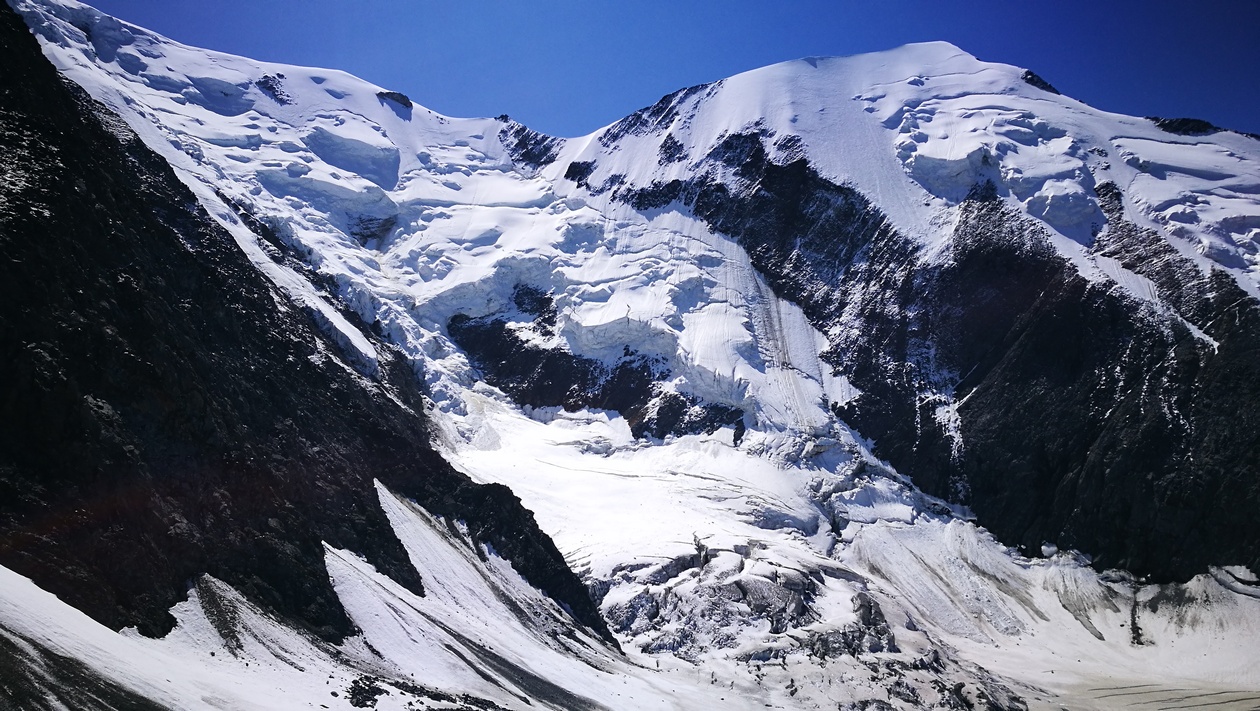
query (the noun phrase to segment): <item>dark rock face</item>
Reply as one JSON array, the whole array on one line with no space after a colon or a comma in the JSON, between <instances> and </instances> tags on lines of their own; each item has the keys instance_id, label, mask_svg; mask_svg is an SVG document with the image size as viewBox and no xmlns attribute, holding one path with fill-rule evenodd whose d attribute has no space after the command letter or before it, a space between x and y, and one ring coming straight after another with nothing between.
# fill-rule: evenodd
<instances>
[{"instance_id":1,"label":"dark rock face","mask_svg":"<svg viewBox=\"0 0 1260 711\"><path fill-rule=\"evenodd\" d=\"M1119 566L1162 579L1187 578L1213 564L1260 564L1260 531L1246 523L1260 502L1259 431L1260 312L1223 271L1204 276L1157 235L1143 232L1124 219L1114 186L1099 186L1109 225L1094 248L1153 280L1180 315L1171 317L1106 285L1087 282L1052 248L1042 227L1005 207L991 184L977 186L962 206L949 257L933 267L920 265L918 247L892 229L877 208L853 189L828 182L788 151L773 160L765 145L775 138L762 131L728 136L709 154L710 167L691 179L620 190L619 197L642 211L680 205L741 245L778 295L797 303L819 330L836 334L824 358L863 392L835 413L876 442L876 451L930 493L968 504L1003 541L1035 549L1046 540L1091 553L1100 567ZM1188 322L1219 343L1218 348L1194 334Z\"/></svg>"},{"instance_id":2,"label":"dark rock face","mask_svg":"<svg viewBox=\"0 0 1260 711\"><path fill-rule=\"evenodd\" d=\"M507 150L515 163L536 169L553 163L564 140L540 133L509 119L499 133L499 138Z\"/></svg>"},{"instance_id":3,"label":"dark rock face","mask_svg":"<svg viewBox=\"0 0 1260 711\"><path fill-rule=\"evenodd\" d=\"M279 74L272 75L265 75L260 79L254 82L256 86L278 103L282 105L287 105L292 103L292 99L284 89L283 83L285 78L283 74Z\"/></svg>"},{"instance_id":4,"label":"dark rock face","mask_svg":"<svg viewBox=\"0 0 1260 711\"><path fill-rule=\"evenodd\" d=\"M475 318L458 314L448 322L448 333L479 369L487 382L505 391L519 404L537 407L562 407L569 411L591 408L617 411L627 419L635 438L648 436L661 439L670 434L711 433L724 426L734 425L736 443L743 437L743 411L727 406L703 402L661 387L670 375L665 365L634 352L626 345L621 359L612 365L556 347L546 348L524 338L506 315ZM530 328L543 336L552 336L557 312L549 294L529 285L518 285L513 295L518 312L514 317L533 316Z\"/></svg>"},{"instance_id":5,"label":"dark rock face","mask_svg":"<svg viewBox=\"0 0 1260 711\"><path fill-rule=\"evenodd\" d=\"M576 161L571 163L567 168L564 178L574 182L582 186L589 186L588 180L595 167L594 161Z\"/></svg>"},{"instance_id":6,"label":"dark rock face","mask_svg":"<svg viewBox=\"0 0 1260 711\"><path fill-rule=\"evenodd\" d=\"M1162 130L1173 134L1190 136L1210 134L1225 130L1207 121L1194 118L1165 118L1153 116L1148 118Z\"/></svg>"},{"instance_id":7,"label":"dark rock face","mask_svg":"<svg viewBox=\"0 0 1260 711\"><path fill-rule=\"evenodd\" d=\"M1054 94L1061 94L1061 92L1042 77L1030 70L1025 70L1021 77L1025 82L1035 87Z\"/></svg>"},{"instance_id":8,"label":"dark rock face","mask_svg":"<svg viewBox=\"0 0 1260 711\"><path fill-rule=\"evenodd\" d=\"M1142 231L1124 218L1117 188L1105 184L1097 189L1109 224L1093 248L1152 280L1182 318L1170 318L1103 285L1087 283L1048 249L1010 253L1020 232L1035 245L1038 229L1022 227L995 202L973 201L967 205L955 239L957 255L938 277L941 284L971 285L965 292L953 287L939 303L962 305L969 316L987 292L1008 308L989 323L990 338L938 323L939 334L957 333L981 348L970 351L944 348L945 363L963 376L956 385L964 448L954 467L938 467L927 484L938 491L951 468L970 488L970 503L1003 540L1033 547L1045 539L1093 553L1099 566L1121 566L1162 579L1187 578L1214 564L1237 563L1254 566L1260 558L1260 533L1247 523L1260 500L1257 431L1244 423L1257 422L1260 367L1254 357L1260 337L1260 310L1223 271L1204 274L1157 234ZM1022 271L994 278L996 267L968 239L1009 251L1000 261ZM1196 336L1187 324L1193 324L1219 345Z\"/></svg>"},{"instance_id":9,"label":"dark rock face","mask_svg":"<svg viewBox=\"0 0 1260 711\"><path fill-rule=\"evenodd\" d=\"M687 156L686 147L671 134L667 134L658 151L658 164L665 165L686 160Z\"/></svg>"},{"instance_id":10,"label":"dark rock face","mask_svg":"<svg viewBox=\"0 0 1260 711\"><path fill-rule=\"evenodd\" d=\"M424 586L378 505L374 479L442 516L464 519L474 534L510 560L524 577L569 607L580 621L608 636L584 588L520 502L502 486L476 486L430 450L422 395L410 365L378 339L379 367L367 380L338 363L338 346L303 309L265 280L166 165L102 107L59 78L20 19L6 6L0 6L0 182L0 355L8 375L0 381L0 561L111 628L134 625L147 635L163 634L174 622L167 611L203 572L225 581L249 598L327 640L337 640L353 631L323 567L323 543L361 553L384 574L417 593Z\"/></svg>"},{"instance_id":11,"label":"dark rock face","mask_svg":"<svg viewBox=\"0 0 1260 711\"><path fill-rule=\"evenodd\" d=\"M381 91L376 93L379 99L391 101L406 109L413 109L413 103L408 96L402 93L394 91Z\"/></svg>"},{"instance_id":12,"label":"dark rock face","mask_svg":"<svg viewBox=\"0 0 1260 711\"><path fill-rule=\"evenodd\" d=\"M1206 135L1223 131L1231 131L1260 141L1260 134L1242 132L1220 127L1202 119L1190 118L1164 118L1151 115L1148 119L1161 129L1167 132L1179 135L1192 136Z\"/></svg>"},{"instance_id":13,"label":"dark rock face","mask_svg":"<svg viewBox=\"0 0 1260 711\"><path fill-rule=\"evenodd\" d=\"M1092 553L1100 566L1121 566L1159 577L1187 577L1232 554L1219 542L1199 541L1177 516L1176 505L1158 490L1151 474L1166 466L1172 486L1185 485L1194 474L1177 470L1179 459L1175 442L1185 404L1184 385L1193 374L1186 369L1200 354L1192 336L1180 323L1163 321L1139 303L1079 277L1068 263L1045 250L1013 254L1011 239L1034 244L1044 239L1038 230L1022 225L995 200L967 204L957 235L1023 269L988 279L985 253L963 243L955 260L939 277L945 282L969 286L952 292L966 308L987 292L1009 308L988 322L989 338L972 338L978 346L968 359L962 349L946 360L958 373L968 373L958 382L956 395L967 400L958 407L965 451L955 464L976 512L1002 539L1034 549L1044 540ZM927 482L939 490L945 469L940 468ZM1202 500L1195 505L1209 511L1213 504Z\"/></svg>"},{"instance_id":14,"label":"dark rock face","mask_svg":"<svg viewBox=\"0 0 1260 711\"><path fill-rule=\"evenodd\" d=\"M678 117L681 105L690 98L702 93L711 93L723 83L719 81L714 83L698 85L679 90L663 97L653 105L639 110L617 122L600 136L600 143L605 146L611 146L627 135L646 135L660 132L672 125Z\"/></svg>"}]
</instances>

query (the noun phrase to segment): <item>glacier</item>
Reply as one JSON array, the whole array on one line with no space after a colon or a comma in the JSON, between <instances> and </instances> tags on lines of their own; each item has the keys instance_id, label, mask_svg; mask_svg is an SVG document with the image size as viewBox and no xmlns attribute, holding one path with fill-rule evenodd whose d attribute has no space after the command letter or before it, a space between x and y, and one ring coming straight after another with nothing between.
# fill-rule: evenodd
<instances>
[{"instance_id":1,"label":"glacier","mask_svg":"<svg viewBox=\"0 0 1260 711\"><path fill-rule=\"evenodd\" d=\"M826 329L773 285L748 249L696 212L706 193L660 191L704 173L713 185L739 190L743 160L758 150L773 167L804 159L818 179L868 197L924 265L945 262L973 187L988 180L1004 210L1031 221L1076 273L1216 347L1204 319L1136 268L1093 247L1111 223L1099 185L1119 185L1118 209L1204 275L1222 272L1249 298L1260 298L1260 142L1241 134L1175 135L1144 119L1101 112L1028 82L1021 68L981 61L944 42L854 57L801 59L684 90L586 137L543 137L509 118L454 119L339 71L264 63L182 45L68 0L14 0L51 61L160 155L264 275L312 314L341 350L326 355L366 378L380 366L369 332L398 347L424 384L438 451L477 481L507 484L521 499L585 583L622 650L614 650L519 576L502 558L378 483L379 502L427 588L420 598L348 551L326 546L328 575L359 633L338 648L309 639L220 581L205 577L173 612L178 627L161 640L109 630L8 570L0 570L0 628L9 643L74 659L141 696L173 708L349 708L366 695L377 708L580 708L1116 708L1118 704L1250 708L1260 701L1260 584L1245 566L1211 566L1186 583L1149 582L1119 569L1096 571L1081 551L1010 547L981 526L967 505L927 493L876 451L876 442L836 413L864 392L824 354L865 334L862 320L840 318ZM487 377L498 361L525 356L567 373L581 366L643 375L641 398L622 409L560 381L542 384ZM962 375L941 369L919 395L955 449L969 446L953 390ZM456 336L455 323L477 324L483 352ZM229 609L229 631L214 615Z\"/></svg>"}]
</instances>

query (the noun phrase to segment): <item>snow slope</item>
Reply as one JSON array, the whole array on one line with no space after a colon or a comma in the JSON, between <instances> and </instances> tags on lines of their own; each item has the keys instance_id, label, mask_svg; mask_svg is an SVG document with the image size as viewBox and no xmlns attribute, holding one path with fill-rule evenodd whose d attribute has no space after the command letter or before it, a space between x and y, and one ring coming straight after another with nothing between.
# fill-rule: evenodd
<instances>
[{"instance_id":1,"label":"snow slope","mask_svg":"<svg viewBox=\"0 0 1260 711\"><path fill-rule=\"evenodd\" d=\"M1092 193L1094 185L1108 181L1122 187L1127 214L1138 216L1143 226L1155 229L1205 269L1212 265L1226 268L1249 294L1257 295L1260 236L1260 145L1255 138L1227 131L1186 137L1162 131L1151 120L1104 112L1030 84L1019 67L980 61L948 43L934 41L856 57L803 59L763 68L668 97L668 111L647 112L641 135L627 135L616 126L571 142L552 174L562 174L566 160L593 160L598 167L588 181L593 186L616 174L637 185L684 176L726 136L752 129L771 135L799 137L801 148L785 147L785 152L802 152L825 178L855 187L879 206L898 230L931 246L940 243L940 225L952 223L952 210L981 179L992 179L1005 199L1050 228L1057 248L1091 278L1112 278L1139 297L1153 298L1112 265L1088 253L1093 235L1107 226ZM658 154L670 138L683 142L687 151L665 166L641 160L641 156Z\"/></svg>"},{"instance_id":2,"label":"snow slope","mask_svg":"<svg viewBox=\"0 0 1260 711\"><path fill-rule=\"evenodd\" d=\"M1084 273L1175 313L1146 279L1089 250L1092 234L1106 225L1091 188L1105 180L1125 187L1126 208L1200 265L1225 267L1249 294L1260 294L1260 143L1240 135L1174 136L1143 119L1107 114L1030 85L1015 67L982 62L945 43L913 45L878 54L788 62L682 92L591 136L562 140L537 136L504 119L449 119L341 72L263 63L181 45L67 0L15 1L58 68L117 114L174 168L262 271L315 313L367 373L377 356L359 328L374 328L404 350L428 385L443 453L475 478L510 485L586 581L627 655L623 658L577 631L491 552L469 549L454 522L439 522L382 489L380 501L431 592L419 600L344 551L327 551L336 590L363 634L338 650L308 641L208 580L176 612L181 626L162 641L108 632L9 573L1 587L3 628L80 660L142 694L179 709L346 703L329 693L363 675L385 680L380 709L426 698L402 682L521 709L527 697L565 708L827 707L876 699L901 707L1023 697L1029 704L1112 709L1112 688L1153 689L1142 701L1200 693L1243 706L1260 698L1260 599L1248 571L1215 571L1181 587L1144 586L1120 573L1100 576L1070 552L1031 560L1001 546L959 510L917 492L829 410L857 393L818 356L828 343L796 306L775 296L741 247L680 210L636 210L615 198L616 189L687 177L725 138L737 132L799 138L775 145L781 156L805 156L822 176L870 196L896 227L940 256L958 204L980 177L992 178L1005 201L1049 227L1056 247ZM500 317L528 343L612 364L630 347L670 373L664 389L741 411L745 428L635 439L625 417L613 410L523 406L485 382L447 328L453 316ZM552 295L555 327L538 330L514 299L522 284ZM230 601L240 630L224 634L204 613L203 589ZM568 171L588 161L591 169L579 182Z\"/></svg>"}]
</instances>

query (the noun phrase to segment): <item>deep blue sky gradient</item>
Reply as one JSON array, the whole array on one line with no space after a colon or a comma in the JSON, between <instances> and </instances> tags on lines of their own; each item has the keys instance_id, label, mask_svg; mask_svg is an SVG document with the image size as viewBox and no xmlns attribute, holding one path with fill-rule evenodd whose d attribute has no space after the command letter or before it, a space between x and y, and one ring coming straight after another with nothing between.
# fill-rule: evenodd
<instances>
[{"instance_id":1,"label":"deep blue sky gradient","mask_svg":"<svg viewBox=\"0 0 1260 711\"><path fill-rule=\"evenodd\" d=\"M88 0L99 9L189 44L267 60L341 69L405 94L431 109L451 116L489 116L507 113L537 130L560 136L583 135L675 90L801 56L844 55L880 50L915 41L944 39L983 59L1031 68L1065 93L1101 109L1137 115L1191 116L1239 130L1260 133L1260 0L1040 0L689 0L360 0L250 0Z\"/></svg>"}]
</instances>

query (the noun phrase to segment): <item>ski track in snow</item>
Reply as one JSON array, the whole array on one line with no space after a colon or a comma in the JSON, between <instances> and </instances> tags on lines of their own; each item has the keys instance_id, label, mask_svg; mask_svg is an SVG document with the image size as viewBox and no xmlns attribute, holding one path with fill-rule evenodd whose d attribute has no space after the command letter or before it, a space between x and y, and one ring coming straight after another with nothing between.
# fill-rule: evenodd
<instances>
[{"instance_id":1,"label":"ski track in snow","mask_svg":"<svg viewBox=\"0 0 1260 711\"><path fill-rule=\"evenodd\" d=\"M869 196L899 229L940 255L940 229L977 177L993 178L1009 201L1050 228L1056 246L1085 273L1159 305L1153 284L1087 249L1091 232L1103 219L1090 190L1105 179L1127 187L1128 210L1204 267L1226 268L1250 294L1260 294L1260 143L1232 133L1173 137L1141 119L1105 113L1026 85L1015 67L981 62L948 44L930 43L851 58L798 60L743 74L681 99L670 133L682 140L686 160L659 164L660 133L627 134L608 147L595 135L564 141L554 162L535 171L515 166L494 119L453 119L377 95L382 89L337 71L268 64L180 45L66 0L18 3L55 65L116 113L171 165L264 273L317 317L342 345L347 367L370 372L378 354L338 301L403 349L426 379L443 454L478 480L509 484L600 598L627 656L571 628L566 615L489 550L476 550L454 522L437 521L380 487L380 501L429 590L417 599L347 551L327 550L335 590L362 633L336 651L295 633L211 579L174 610L180 626L161 641L106 630L14 574L0 568L0 626L79 660L141 694L179 708L347 708L344 688L365 673L525 709L529 697L560 708L804 708L888 696L876 673L851 655L818 660L801 651L809 640L853 628L858 593L876 598L902 650L869 657L910 661L937 649L962 670L982 666L1038 708L1251 708L1260 703L1260 598L1220 570L1172 591L1096 574L1071 552L1030 560L1002 546L958 512L913 490L827 410L855 393L817 357L826 342L796 306L777 298L735 243L674 209L642 213L562 178L573 161L595 161L591 186L616 175L637 187L681 177L724 136L756 128L799 137L816 170ZM677 391L744 410L750 428L737 447L730 431L637 442L617 413L520 407L483 382L445 332L450 316L509 313L518 283L552 292L557 311L554 345L613 363L627 344L668 364ZM317 288L245 226L216 190L270 227L287 248L334 285ZM211 590L238 611L241 648L232 651L202 609L201 589ZM413 697L394 686L377 708L403 708ZM769 611L804 609L780 630ZM1165 605L1131 609L1163 594ZM1144 644L1132 645L1134 618Z\"/></svg>"}]
</instances>

